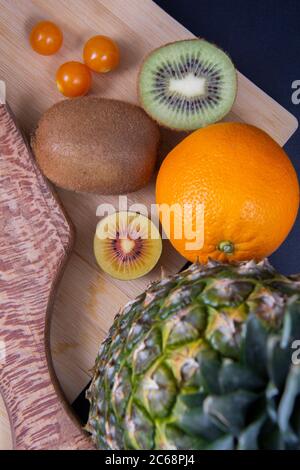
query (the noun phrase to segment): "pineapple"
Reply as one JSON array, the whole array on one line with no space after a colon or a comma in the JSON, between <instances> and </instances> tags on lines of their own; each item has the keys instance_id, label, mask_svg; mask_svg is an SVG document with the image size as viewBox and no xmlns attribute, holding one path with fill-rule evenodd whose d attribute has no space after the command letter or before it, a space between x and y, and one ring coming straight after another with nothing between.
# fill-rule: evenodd
<instances>
[{"instance_id":1,"label":"pineapple","mask_svg":"<svg viewBox=\"0 0 300 470\"><path fill-rule=\"evenodd\" d=\"M266 260L259 263L253 261L232 265L210 262L205 266L195 264L179 274L154 283L134 301L126 305L122 313L117 316L107 338L100 348L96 361L94 378L87 394L91 406L87 427L97 447L101 449L180 449L300 449L300 365L292 361L294 340L300 339L300 276L285 277L277 273Z\"/></svg>"}]
</instances>

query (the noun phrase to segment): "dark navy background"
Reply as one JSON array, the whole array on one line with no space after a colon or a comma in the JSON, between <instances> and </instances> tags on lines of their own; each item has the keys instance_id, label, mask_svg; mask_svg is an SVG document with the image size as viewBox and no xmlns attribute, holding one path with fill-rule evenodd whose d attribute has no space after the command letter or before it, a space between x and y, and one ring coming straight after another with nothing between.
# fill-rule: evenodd
<instances>
[{"instance_id":1,"label":"dark navy background","mask_svg":"<svg viewBox=\"0 0 300 470\"><path fill-rule=\"evenodd\" d=\"M155 0L157 4L196 35L200 36L217 44L229 53L238 69L273 98L292 113L300 120L300 105L294 105L291 100L292 92L291 84L295 80L300 80L300 0ZM286 241L271 258L273 265L284 273L291 273L300 272L300 213L294 228ZM300 128L285 147L298 173L300 180Z\"/></svg>"}]
</instances>

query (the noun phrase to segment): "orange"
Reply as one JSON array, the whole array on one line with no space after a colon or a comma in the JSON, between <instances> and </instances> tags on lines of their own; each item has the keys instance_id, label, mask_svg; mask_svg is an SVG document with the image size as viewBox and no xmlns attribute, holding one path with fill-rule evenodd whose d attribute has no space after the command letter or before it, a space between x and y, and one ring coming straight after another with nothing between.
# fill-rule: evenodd
<instances>
[{"instance_id":1,"label":"orange","mask_svg":"<svg viewBox=\"0 0 300 470\"><path fill-rule=\"evenodd\" d=\"M210 258L224 261L262 259L276 250L286 238L295 221L299 205L299 186L296 173L292 164L285 152L269 135L254 126L238 123L218 123L196 131L186 138L172 150L163 162L158 175L156 187L157 204L175 205L175 209L171 213L171 226L169 226L160 214L162 225L175 248L190 261L199 261L205 263ZM195 233L203 231L203 246L191 247L188 243L192 238L184 235L184 226L190 224ZM179 237L174 228L184 204L189 204L192 209L186 211L186 217L181 219L183 236ZM203 209L202 225L196 224L196 209L198 203Z\"/></svg>"}]
</instances>

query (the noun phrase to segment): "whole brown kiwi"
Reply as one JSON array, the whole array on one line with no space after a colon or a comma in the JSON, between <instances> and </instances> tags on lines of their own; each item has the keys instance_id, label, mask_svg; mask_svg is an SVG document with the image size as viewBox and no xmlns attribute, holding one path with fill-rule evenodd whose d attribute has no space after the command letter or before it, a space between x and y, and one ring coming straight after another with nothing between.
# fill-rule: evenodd
<instances>
[{"instance_id":1,"label":"whole brown kiwi","mask_svg":"<svg viewBox=\"0 0 300 470\"><path fill-rule=\"evenodd\" d=\"M38 163L43 173L56 185L70 190L103 194L124 194L138 190L148 183L155 167L159 140L159 128L140 107L121 101L96 97L84 97L71 100L64 100L54 105L43 114L39 122L34 136L32 140L32 146Z\"/></svg>"}]
</instances>

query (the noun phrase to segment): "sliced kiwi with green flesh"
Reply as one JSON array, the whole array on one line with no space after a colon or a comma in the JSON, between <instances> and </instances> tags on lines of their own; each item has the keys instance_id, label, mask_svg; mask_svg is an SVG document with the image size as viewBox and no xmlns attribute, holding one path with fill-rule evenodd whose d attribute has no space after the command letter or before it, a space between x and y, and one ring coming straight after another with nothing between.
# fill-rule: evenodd
<instances>
[{"instance_id":1,"label":"sliced kiwi with green flesh","mask_svg":"<svg viewBox=\"0 0 300 470\"><path fill-rule=\"evenodd\" d=\"M231 60L227 54L214 45L202 39L194 39L174 42L166 45L155 50L147 56L141 67L139 77L139 96L141 105L150 116L159 123L170 128L180 130L194 130L218 121L224 117L230 110L234 102L237 89L237 76L235 68Z\"/></svg>"},{"instance_id":2,"label":"sliced kiwi with green flesh","mask_svg":"<svg viewBox=\"0 0 300 470\"><path fill-rule=\"evenodd\" d=\"M146 274L152 270L157 263L161 255L162 249L162 241L159 231L153 222L146 217L138 213L134 212L121 211L109 215L105 217L98 223L94 240L94 251L96 259L101 269L113 277L122 280L129 280L138 278Z\"/></svg>"}]
</instances>

